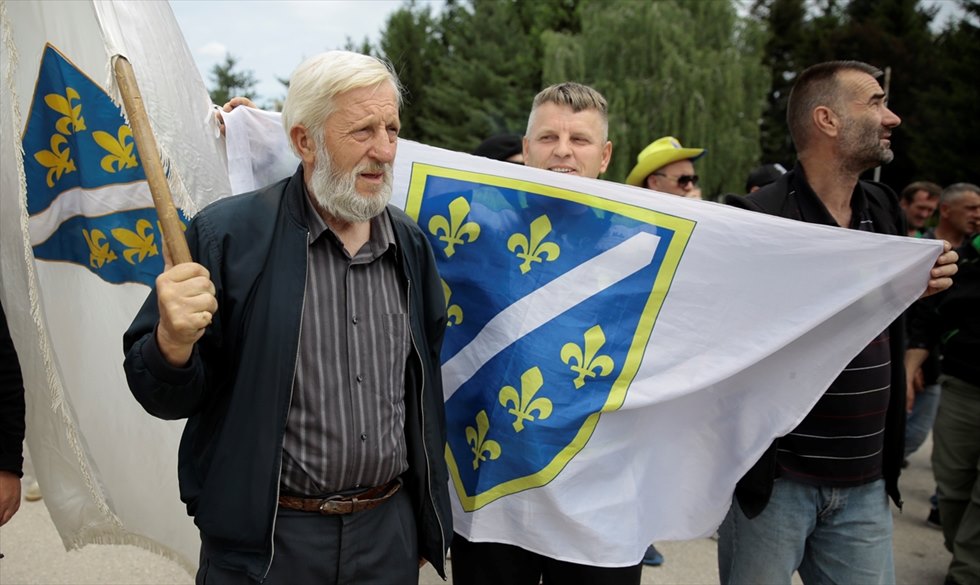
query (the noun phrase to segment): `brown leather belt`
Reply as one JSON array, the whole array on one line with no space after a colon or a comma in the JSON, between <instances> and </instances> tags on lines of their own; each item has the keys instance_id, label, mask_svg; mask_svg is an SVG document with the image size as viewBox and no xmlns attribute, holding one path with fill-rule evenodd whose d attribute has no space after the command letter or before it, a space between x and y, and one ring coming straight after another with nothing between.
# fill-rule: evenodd
<instances>
[{"instance_id":1,"label":"brown leather belt","mask_svg":"<svg viewBox=\"0 0 980 585\"><path fill-rule=\"evenodd\" d=\"M288 496L279 495L278 502L279 506L289 509L311 512L316 512L327 515L337 515L348 514L373 509L390 499L401 488L401 481L397 478L382 486L371 488L356 494L341 496L329 496L324 498Z\"/></svg>"}]
</instances>

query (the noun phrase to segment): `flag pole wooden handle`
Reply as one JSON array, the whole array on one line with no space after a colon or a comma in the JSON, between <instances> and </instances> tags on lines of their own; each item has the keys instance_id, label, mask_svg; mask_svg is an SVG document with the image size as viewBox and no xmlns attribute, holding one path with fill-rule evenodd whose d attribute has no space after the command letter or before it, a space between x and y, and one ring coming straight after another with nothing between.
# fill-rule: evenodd
<instances>
[{"instance_id":1,"label":"flag pole wooden handle","mask_svg":"<svg viewBox=\"0 0 980 585\"><path fill-rule=\"evenodd\" d=\"M174 264L193 262L183 230L162 165L161 159L131 64L125 57L116 55L113 66L115 76L129 121L159 219L163 238Z\"/></svg>"}]
</instances>

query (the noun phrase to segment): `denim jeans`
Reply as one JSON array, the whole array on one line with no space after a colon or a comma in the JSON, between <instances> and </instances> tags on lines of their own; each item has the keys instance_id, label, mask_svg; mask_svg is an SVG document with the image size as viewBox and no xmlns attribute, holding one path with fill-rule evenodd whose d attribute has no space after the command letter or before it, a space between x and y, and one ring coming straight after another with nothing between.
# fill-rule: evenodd
<instances>
[{"instance_id":1,"label":"denim jeans","mask_svg":"<svg viewBox=\"0 0 980 585\"><path fill-rule=\"evenodd\" d=\"M808 585L841 584L890 584L895 582L892 542L892 519L883 479L861 486L846 488L817 487L777 478L769 504L759 516L748 520L735 500L719 530L718 555L719 573L722 585L746 584L755 585L773 584L790 585L793 572L798 570L803 582Z\"/></svg>"},{"instance_id":2,"label":"denim jeans","mask_svg":"<svg viewBox=\"0 0 980 585\"><path fill-rule=\"evenodd\" d=\"M916 394L912 410L908 415L906 424L904 457L907 457L919 449L932 429L938 408L941 391L941 384L937 383L925 386L922 392Z\"/></svg>"}]
</instances>

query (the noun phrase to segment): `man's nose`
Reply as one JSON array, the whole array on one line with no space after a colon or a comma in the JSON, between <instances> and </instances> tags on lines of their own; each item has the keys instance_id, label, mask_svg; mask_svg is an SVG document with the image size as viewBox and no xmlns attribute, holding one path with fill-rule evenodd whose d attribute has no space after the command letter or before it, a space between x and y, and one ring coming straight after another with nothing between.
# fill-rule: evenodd
<instances>
[{"instance_id":1,"label":"man's nose","mask_svg":"<svg viewBox=\"0 0 980 585\"><path fill-rule=\"evenodd\" d=\"M565 157L570 155L572 151L571 147L571 143L570 139L562 137L558 139L557 144L555 150L555 154L560 157Z\"/></svg>"},{"instance_id":2,"label":"man's nose","mask_svg":"<svg viewBox=\"0 0 980 585\"><path fill-rule=\"evenodd\" d=\"M380 132L374 139L370 155L379 162L384 163L390 163L394 160L397 144L397 138L391 139L387 132Z\"/></svg>"},{"instance_id":3,"label":"man's nose","mask_svg":"<svg viewBox=\"0 0 980 585\"><path fill-rule=\"evenodd\" d=\"M890 109L891 108L886 107L884 116L882 122L883 125L888 128L893 128L899 126L901 123L901 118Z\"/></svg>"}]
</instances>

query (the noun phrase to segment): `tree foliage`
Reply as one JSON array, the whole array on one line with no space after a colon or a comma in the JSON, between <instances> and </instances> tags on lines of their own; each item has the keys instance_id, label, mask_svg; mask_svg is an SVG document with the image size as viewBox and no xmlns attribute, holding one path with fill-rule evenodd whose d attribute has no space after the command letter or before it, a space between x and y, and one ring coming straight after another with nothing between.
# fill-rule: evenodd
<instances>
[{"instance_id":1,"label":"tree foliage","mask_svg":"<svg viewBox=\"0 0 980 585\"><path fill-rule=\"evenodd\" d=\"M727 0L705 0L697 2L620 2L613 11L607 1L595 0L582 4L582 32L574 35L549 34L546 38L544 84L570 79L594 86L609 102L610 138L614 145L612 162L604 178L622 182L636 162L636 155L653 140L666 135L673 135L686 145L708 148L708 155L696 162L706 196L740 189L746 175L759 158L759 123L769 74L762 64L763 35L761 25L737 16L734 5Z\"/></svg>"},{"instance_id":2,"label":"tree foliage","mask_svg":"<svg viewBox=\"0 0 980 585\"><path fill-rule=\"evenodd\" d=\"M211 71L212 86L209 91L213 103L220 105L225 104L231 97L240 96L254 99L256 95L254 88L257 83L252 70L235 71L239 60L230 54L226 54L224 62L214 65Z\"/></svg>"},{"instance_id":3,"label":"tree foliage","mask_svg":"<svg viewBox=\"0 0 980 585\"><path fill-rule=\"evenodd\" d=\"M969 44L962 55L948 43L952 30L938 37L931 27L937 8L925 6L920 0L851 0L847 3L828 0L807 3L803 0L757 0L752 13L767 25L770 35L766 47L766 65L770 68L772 82L767 97L767 108L763 117L762 154L767 162L793 163L794 151L785 130L786 97L796 75L808 66L823 61L839 59L861 60L888 71L889 106L902 118L902 123L891 138L896 160L882 168L881 179L897 190L913 180L953 181L936 164L934 154L935 123L940 114L935 104L949 104L949 97L941 87L957 83L942 73L945 68L957 69L956 64L969 54ZM976 132L974 118L962 121Z\"/></svg>"},{"instance_id":4,"label":"tree foliage","mask_svg":"<svg viewBox=\"0 0 980 585\"><path fill-rule=\"evenodd\" d=\"M883 169L882 179L897 190L912 180L926 179L944 183L978 179L976 136L980 133L974 74L980 67L980 0L958 0L962 11L942 31L934 28L935 6L923 0L755 0L747 14L741 12L745 0L447 0L442 6L411 0L389 16L377 46L348 40L347 48L389 58L406 89L402 117L404 138L467 152L488 136L502 132L523 133L534 94L550 83L572 80L594 85L609 99L613 161L604 178L622 182L642 148L660 136L674 135L684 144L708 148L708 155L696 163L706 195L741 190L747 170L760 162L794 163L795 156L784 118L789 92L799 72L811 64L832 59L857 59L890 70L890 104L904 122L892 136L896 160ZM237 72L237 61L229 55L224 64L214 67L212 99L221 104L230 95L251 95L255 82L250 71Z\"/></svg>"},{"instance_id":5,"label":"tree foliage","mask_svg":"<svg viewBox=\"0 0 980 585\"><path fill-rule=\"evenodd\" d=\"M404 110L403 135L412 139L456 150L469 151L489 135L508 132L523 133L532 98L541 86L541 33L548 30L574 30L576 0L539 0L533 3L514 0L473 0L469 2L448 2L438 16L433 15L430 5L411 2L389 17L380 45L381 52L392 62L406 88L407 102Z\"/></svg>"}]
</instances>

